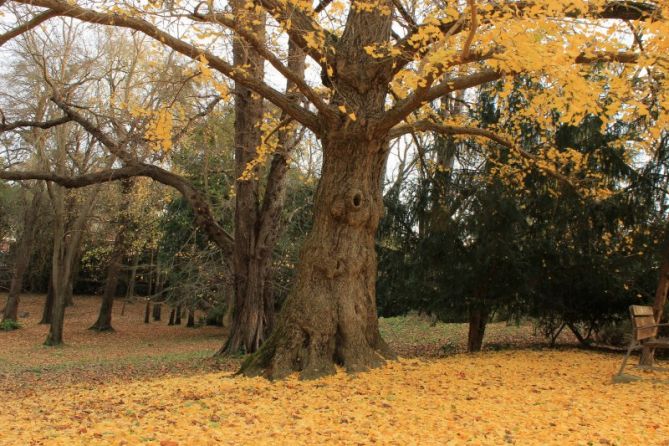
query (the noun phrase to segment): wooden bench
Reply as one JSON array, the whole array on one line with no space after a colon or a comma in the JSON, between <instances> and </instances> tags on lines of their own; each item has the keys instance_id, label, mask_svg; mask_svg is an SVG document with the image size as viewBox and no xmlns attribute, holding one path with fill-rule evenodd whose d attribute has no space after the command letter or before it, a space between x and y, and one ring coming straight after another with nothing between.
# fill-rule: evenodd
<instances>
[{"instance_id":1,"label":"wooden bench","mask_svg":"<svg viewBox=\"0 0 669 446\"><path fill-rule=\"evenodd\" d=\"M649 306L631 305L629 309L633 328L632 338L617 376L622 375L631 352L635 350L640 350L646 347L653 350L657 348L669 348L669 338L656 338L659 326L669 326L669 324L657 324L654 315L653 308Z\"/></svg>"}]
</instances>

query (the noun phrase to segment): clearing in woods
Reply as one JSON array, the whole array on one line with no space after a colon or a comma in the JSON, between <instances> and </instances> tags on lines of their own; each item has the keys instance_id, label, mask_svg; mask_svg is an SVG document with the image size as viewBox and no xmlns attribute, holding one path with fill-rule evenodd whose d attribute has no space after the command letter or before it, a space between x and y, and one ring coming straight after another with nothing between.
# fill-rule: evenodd
<instances>
[{"instance_id":1,"label":"clearing in woods","mask_svg":"<svg viewBox=\"0 0 669 446\"><path fill-rule=\"evenodd\" d=\"M165 321L142 324L144 307L141 303L127 304L124 316L120 316L122 301L117 302L113 323L117 332L102 334L86 330L95 319L99 298L79 297L67 313L66 346L54 349L41 346L47 327L38 325L43 296L26 296L20 310L29 313L21 330L0 333L0 383L3 389L3 403L0 409L0 445L45 444L119 445L282 444L584 444L669 444L669 426L665 423L669 410L657 401L657 395L669 391L669 372L635 373L643 379L629 384L611 384L611 377L620 363L621 355L569 350L521 349L437 358L441 353L460 350L466 335L464 324L431 324L417 317L382 319L383 334L406 358L364 375L338 375L306 383L291 379L276 383L232 376L239 359L213 360L210 356L220 345L225 334L219 327L168 327ZM533 345L540 341L528 326L514 327L492 324L488 346Z\"/></svg>"}]
</instances>

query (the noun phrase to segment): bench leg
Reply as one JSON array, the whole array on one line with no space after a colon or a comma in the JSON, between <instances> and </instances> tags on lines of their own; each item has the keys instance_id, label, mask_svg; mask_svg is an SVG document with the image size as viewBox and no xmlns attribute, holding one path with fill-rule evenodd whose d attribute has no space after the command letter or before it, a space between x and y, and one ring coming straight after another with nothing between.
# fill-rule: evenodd
<instances>
[{"instance_id":1,"label":"bench leg","mask_svg":"<svg viewBox=\"0 0 669 446\"><path fill-rule=\"evenodd\" d=\"M620 368L619 371L616 376L619 376L623 374L623 371L625 367L628 360L629 356L636 345L636 341L632 340L628 348Z\"/></svg>"}]
</instances>

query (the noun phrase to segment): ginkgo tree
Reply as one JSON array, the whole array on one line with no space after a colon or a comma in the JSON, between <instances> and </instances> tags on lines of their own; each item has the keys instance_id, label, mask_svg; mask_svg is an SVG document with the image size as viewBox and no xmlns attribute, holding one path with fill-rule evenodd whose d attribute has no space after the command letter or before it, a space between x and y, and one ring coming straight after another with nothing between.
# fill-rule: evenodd
<instances>
[{"instance_id":1,"label":"ginkgo tree","mask_svg":"<svg viewBox=\"0 0 669 446\"><path fill-rule=\"evenodd\" d=\"M527 115L550 127L556 109L562 122L577 120L590 113L601 115L604 125L616 115L654 115L654 125L646 131L656 135L667 122L668 95L663 85L667 67L669 5L659 1L636 2L596 0L572 0L432 2L415 1L409 5L396 0L306 2L295 0L248 0L243 7L260 15L266 13L274 22L281 39L267 39L254 33L255 20L238 20L225 2L135 2L40 0L1 1L13 8L26 4L33 14L0 37L0 43L59 15L101 25L129 28L142 33L196 61L200 61L284 111L288 117L310 130L320 140L324 159L315 200L313 229L304 243L295 281L269 338L243 365L244 373L279 378L298 370L305 379L334 373L336 363L353 372L379 366L394 355L380 336L376 313L375 290L377 261L374 242L377 226L383 214L381 187L391 139L408 133L423 131L486 138L512 149L517 157L515 168L535 164L551 175L569 181L560 170L560 152L552 149L550 140L537 141L546 149L533 156L514 142L515 135L478 127L476 122L453 116L435 116L426 105L437 98L503 79L510 93L515 77L522 75L542 84L541 94L533 95L530 107L518 114L518 127ZM236 66L207 44L210 34L231 31L279 74L294 83L309 104L305 105L253 75L246 66ZM304 51L322 72L322 87L303 79L289 68L285 59L285 37ZM594 177L574 185L585 193L605 196ZM630 149L644 146L639 140Z\"/></svg>"}]
</instances>

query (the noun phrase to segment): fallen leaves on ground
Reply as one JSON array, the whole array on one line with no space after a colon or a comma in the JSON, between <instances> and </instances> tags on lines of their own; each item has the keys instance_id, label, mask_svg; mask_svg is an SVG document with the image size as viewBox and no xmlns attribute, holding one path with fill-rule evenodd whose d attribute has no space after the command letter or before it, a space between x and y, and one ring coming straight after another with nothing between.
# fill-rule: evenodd
<instances>
[{"instance_id":1,"label":"fallen leaves on ground","mask_svg":"<svg viewBox=\"0 0 669 446\"><path fill-rule=\"evenodd\" d=\"M664 444L669 437L668 410L661 397L669 388L669 373L644 373L641 380L628 384L612 384L611 379L621 360L619 355L574 351L513 351L454 356L429 362L413 359L390 362L386 367L357 375L339 374L319 380L303 382L292 379L277 382L239 377L224 372L110 385L73 385L61 390L48 390L23 399L5 399L0 409L0 445L46 444L51 445L130 445L141 444L169 446L220 444L258 445L373 444L412 445L476 444L481 445L520 444L607 444L611 445Z\"/></svg>"}]
</instances>

